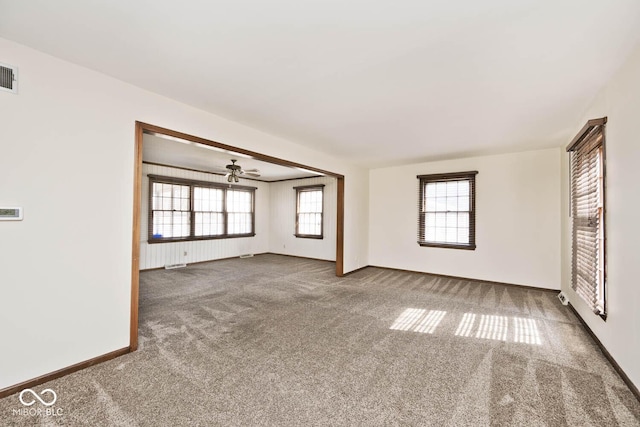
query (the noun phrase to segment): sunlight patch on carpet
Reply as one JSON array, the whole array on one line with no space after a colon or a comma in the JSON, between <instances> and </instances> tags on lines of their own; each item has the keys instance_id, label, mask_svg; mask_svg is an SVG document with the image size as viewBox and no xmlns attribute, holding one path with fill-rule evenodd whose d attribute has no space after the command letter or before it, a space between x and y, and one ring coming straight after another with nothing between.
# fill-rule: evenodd
<instances>
[{"instance_id":1,"label":"sunlight patch on carpet","mask_svg":"<svg viewBox=\"0 0 640 427\"><path fill-rule=\"evenodd\" d=\"M412 308L408 308L402 313L401 313L391 326L390 329L404 331L410 331L422 333L433 334L440 323L446 314L446 311L420 309Z\"/></svg>"},{"instance_id":2,"label":"sunlight patch on carpet","mask_svg":"<svg viewBox=\"0 0 640 427\"><path fill-rule=\"evenodd\" d=\"M499 340L505 341L507 339L508 327L508 318L505 316L485 315L481 315L480 322L476 338Z\"/></svg>"},{"instance_id":3,"label":"sunlight patch on carpet","mask_svg":"<svg viewBox=\"0 0 640 427\"><path fill-rule=\"evenodd\" d=\"M514 317L515 335L514 341L518 343L523 343L530 344L541 345L541 340L536 321L533 319L522 318Z\"/></svg>"}]
</instances>

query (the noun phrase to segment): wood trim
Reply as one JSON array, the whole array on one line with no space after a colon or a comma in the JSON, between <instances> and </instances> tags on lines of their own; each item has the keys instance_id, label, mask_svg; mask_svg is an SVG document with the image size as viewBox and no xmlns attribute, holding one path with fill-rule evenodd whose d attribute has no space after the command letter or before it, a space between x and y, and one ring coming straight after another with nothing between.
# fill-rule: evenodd
<instances>
[{"instance_id":1,"label":"wood trim","mask_svg":"<svg viewBox=\"0 0 640 427\"><path fill-rule=\"evenodd\" d=\"M196 180L184 178L147 174L150 181L162 183L182 185L186 185L209 188L215 188L228 189L228 188L240 190L257 190L258 187L240 185L228 183L223 183L207 181Z\"/></svg>"},{"instance_id":2,"label":"wood trim","mask_svg":"<svg viewBox=\"0 0 640 427\"><path fill-rule=\"evenodd\" d=\"M296 255L285 254L273 252L267 252L260 255L262 255L268 254L269 255L285 256L287 257L304 259L320 261L332 263L336 263L336 261L329 260L325 259L310 257L308 257Z\"/></svg>"},{"instance_id":3,"label":"wood trim","mask_svg":"<svg viewBox=\"0 0 640 427\"><path fill-rule=\"evenodd\" d=\"M244 149L236 147L184 133L137 121L143 129L145 133L161 136L168 136L202 144L250 156L257 160L261 160L272 163L295 168L299 168L338 178L343 176L343 175L317 168L304 165L279 158Z\"/></svg>"},{"instance_id":4,"label":"wood trim","mask_svg":"<svg viewBox=\"0 0 640 427\"><path fill-rule=\"evenodd\" d=\"M26 388L30 388L53 380L70 374L72 373L115 358L131 352L130 347L125 347L82 362L80 362L62 369L34 378L6 388L0 390L0 399L9 396Z\"/></svg>"},{"instance_id":5,"label":"wood trim","mask_svg":"<svg viewBox=\"0 0 640 427\"><path fill-rule=\"evenodd\" d=\"M179 242L190 242L197 241L218 240L244 238L255 237L257 233L253 233L239 234L229 234L206 236L198 236L179 238L156 238L148 237L148 238L146 243L151 244L174 243Z\"/></svg>"},{"instance_id":6,"label":"wood trim","mask_svg":"<svg viewBox=\"0 0 640 427\"><path fill-rule=\"evenodd\" d=\"M326 175L313 175L315 176L304 177L292 178L283 179L267 181L264 182L272 183L276 183L290 181L300 180L304 180L316 178L320 178Z\"/></svg>"},{"instance_id":7,"label":"wood trim","mask_svg":"<svg viewBox=\"0 0 640 427\"><path fill-rule=\"evenodd\" d=\"M297 186L291 187L295 190L305 191L315 189L320 189L325 187L327 185L323 184L316 184L312 185Z\"/></svg>"},{"instance_id":8,"label":"wood trim","mask_svg":"<svg viewBox=\"0 0 640 427\"><path fill-rule=\"evenodd\" d=\"M140 250L141 216L142 179L143 139L143 134L144 130L140 123L136 122L135 129L134 177L133 221L132 252L132 258L130 312L130 342L129 347L131 351L136 351L138 347L139 299L139 282Z\"/></svg>"},{"instance_id":9,"label":"wood trim","mask_svg":"<svg viewBox=\"0 0 640 427\"><path fill-rule=\"evenodd\" d=\"M337 219L336 242L336 276L340 277L344 277L344 218L345 196L345 180L344 176L337 177Z\"/></svg>"},{"instance_id":10,"label":"wood trim","mask_svg":"<svg viewBox=\"0 0 640 427\"><path fill-rule=\"evenodd\" d=\"M575 148L590 131L594 127L598 126L602 126L606 124L608 120L606 116L601 118L588 120L587 122L577 134L571 141L568 145L566 149L567 152L575 149Z\"/></svg>"},{"instance_id":11,"label":"wood trim","mask_svg":"<svg viewBox=\"0 0 640 427\"><path fill-rule=\"evenodd\" d=\"M419 246L424 247L442 248L457 249L469 250L473 250L477 249L475 244L471 245L451 244L440 243L436 243L424 242L418 241Z\"/></svg>"},{"instance_id":12,"label":"wood trim","mask_svg":"<svg viewBox=\"0 0 640 427\"><path fill-rule=\"evenodd\" d=\"M568 305L587 332L598 346L605 357L611 364L623 381L629 388L636 398L640 403L640 391L636 385L631 380L613 357L577 311L573 305L569 301Z\"/></svg>"},{"instance_id":13,"label":"wood trim","mask_svg":"<svg viewBox=\"0 0 640 427\"><path fill-rule=\"evenodd\" d=\"M455 180L456 179L467 178L478 174L478 171L467 171L465 172L443 173L431 174L417 175L417 179L432 181L439 181L449 179Z\"/></svg>"}]
</instances>

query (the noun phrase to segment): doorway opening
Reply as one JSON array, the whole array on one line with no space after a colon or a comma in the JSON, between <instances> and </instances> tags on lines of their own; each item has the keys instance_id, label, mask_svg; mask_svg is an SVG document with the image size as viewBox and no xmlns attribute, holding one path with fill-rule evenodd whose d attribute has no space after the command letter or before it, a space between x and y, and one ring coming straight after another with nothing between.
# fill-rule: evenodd
<instances>
[{"instance_id":1,"label":"doorway opening","mask_svg":"<svg viewBox=\"0 0 640 427\"><path fill-rule=\"evenodd\" d=\"M141 122L136 122L135 135L134 199L132 250L131 309L130 332L130 351L135 351L138 346L138 331L140 252L141 220L142 204L143 158L144 135L150 135L189 143L228 153L233 153L246 158L335 178L336 182L336 247L335 254L336 276L340 277L344 276L344 179L343 175L256 152L172 130Z\"/></svg>"}]
</instances>

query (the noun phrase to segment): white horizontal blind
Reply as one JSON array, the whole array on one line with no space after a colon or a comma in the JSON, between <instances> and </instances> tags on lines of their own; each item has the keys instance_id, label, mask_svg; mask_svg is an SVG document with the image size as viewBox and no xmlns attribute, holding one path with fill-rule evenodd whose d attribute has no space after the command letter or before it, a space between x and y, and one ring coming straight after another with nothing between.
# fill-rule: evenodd
<instances>
[{"instance_id":1,"label":"white horizontal blind","mask_svg":"<svg viewBox=\"0 0 640 427\"><path fill-rule=\"evenodd\" d=\"M588 127L578 141L569 148L571 155L571 182L572 226L572 287L597 315L605 315L604 211L604 124Z\"/></svg>"},{"instance_id":2,"label":"white horizontal blind","mask_svg":"<svg viewBox=\"0 0 640 427\"><path fill-rule=\"evenodd\" d=\"M470 179L442 182L428 182L425 186L426 197L424 210L425 214L425 241L432 242L455 244L469 244L470 208Z\"/></svg>"}]
</instances>

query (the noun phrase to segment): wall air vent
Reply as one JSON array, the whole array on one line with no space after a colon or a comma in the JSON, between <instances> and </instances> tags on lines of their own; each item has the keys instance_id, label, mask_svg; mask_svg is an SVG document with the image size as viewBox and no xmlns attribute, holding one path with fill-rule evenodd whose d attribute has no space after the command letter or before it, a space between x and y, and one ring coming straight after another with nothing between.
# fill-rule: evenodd
<instances>
[{"instance_id":1,"label":"wall air vent","mask_svg":"<svg viewBox=\"0 0 640 427\"><path fill-rule=\"evenodd\" d=\"M17 67L1 63L0 64L0 91L5 91L15 93L17 93L18 81L18 71Z\"/></svg>"},{"instance_id":2,"label":"wall air vent","mask_svg":"<svg viewBox=\"0 0 640 427\"><path fill-rule=\"evenodd\" d=\"M173 269L184 268L188 266L184 263L179 263L177 264L168 264L163 267L167 270Z\"/></svg>"}]
</instances>

